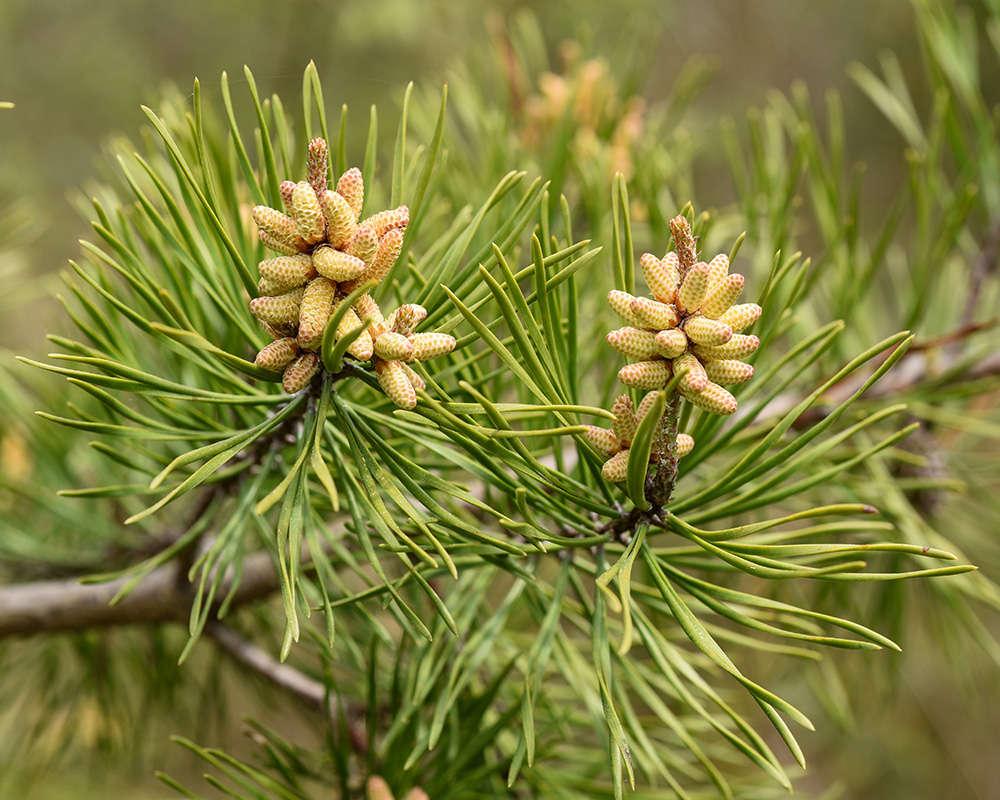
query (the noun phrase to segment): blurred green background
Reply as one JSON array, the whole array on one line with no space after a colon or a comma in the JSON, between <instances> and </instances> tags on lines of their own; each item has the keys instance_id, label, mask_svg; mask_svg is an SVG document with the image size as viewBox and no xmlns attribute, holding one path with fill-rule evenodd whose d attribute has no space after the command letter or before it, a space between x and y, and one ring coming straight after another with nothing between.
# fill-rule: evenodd
<instances>
[{"instance_id":1,"label":"blurred green background","mask_svg":"<svg viewBox=\"0 0 1000 800\"><path fill-rule=\"evenodd\" d=\"M702 59L717 72L694 110L703 117L741 116L773 87L786 90L793 80L804 80L820 96L827 87L850 89L844 68L852 59L872 64L881 48L894 49L911 65L917 58L914 27L906 4L844 4L832 1L747 3L736 0L714 0L697 4L626 0L612 5L599 2L553 2L533 5L513 2L377 0L262 2L258 0L179 0L167 3L114 2L68 3L63 0L0 0L0 98L16 102L16 110L0 116L0 199L28 198L34 205L40 226L38 241L24 253L34 274L52 273L76 253L76 240L88 233L86 224L68 200L97 175L102 143L115 134L133 136L145 121L139 104L154 105L166 85L189 93L194 76L200 79L207 102L216 98L223 69L237 86L243 81L242 66L250 65L263 92L278 92L294 109L301 94L301 69L314 58L333 106L347 102L357 123L365 119L370 103L388 110L410 79L424 87L439 84L475 50L489 47L488 29L526 5L536 11L553 53L561 40L580 37L590 53L605 55L629 51L630 42L621 40L629 22L640 19L645 27L660 30L644 95L651 103L663 97L682 66L691 58ZM901 164L897 139L858 91L848 91L845 102L855 155L872 163ZM0 321L0 345L35 352L39 346L39 315L34 313ZM707 199L727 200L729 183L718 192L705 189ZM394 125L382 125L383 137L394 135ZM352 134L362 137L364 125L355 124Z\"/></svg>"},{"instance_id":2,"label":"blurred green background","mask_svg":"<svg viewBox=\"0 0 1000 800\"><path fill-rule=\"evenodd\" d=\"M622 37L635 20L658 31L644 96L651 104L663 98L684 64L695 58L714 69L714 78L693 105L693 117L708 121L729 116L740 120L774 88L785 92L794 81L803 81L817 99L830 87L843 92L849 158L869 163L868 191L877 195L880 183L898 185L905 173L902 141L847 78L846 66L855 60L875 68L881 50L896 51L905 69L919 73L919 45L911 6L906 3L843 3L838 0L655 2L643 0L553 2L534 4L500 1L322 0L177 0L158 4L123 0L84 3L61 0L0 0L0 100L14 101L15 110L0 112L0 204L25 204L35 222L29 236L8 258L25 264L31 281L50 281L77 252L77 239L88 235L88 226L75 207L102 172L102 146L111 136L134 136L145 121L139 104L155 106L165 87L176 86L185 95L197 75L206 99L217 99L223 69L239 85L244 63L252 67L262 94L281 93L291 110L298 108L302 70L311 58L318 65L331 109L346 102L356 123L350 135L361 138L369 104L380 105L385 138L395 135L394 107L410 79L420 88L439 86L478 50L490 47L490 32L526 5L535 11L554 56L561 40L578 37L588 55L627 54L634 43ZM821 723L821 732L804 740L811 771L797 783L807 794L840 785L846 798L994 798L1000 795L1000 759L994 758L1000 725L995 672L975 653L942 653L919 621L918 587L906 587L907 599L915 599L902 638L905 654L828 653L870 696L854 697L855 719L830 719L807 696L804 673L788 671L785 690ZM164 796L151 779L152 766L172 768L181 757L151 725L148 762L119 775L50 771L29 796L43 799L90 795L97 784L108 797ZM0 319L0 347L31 355L45 352L44 332L63 328L57 303L45 298L5 311ZM725 204L734 197L718 141L707 140L697 176L701 201ZM914 80L915 99L924 108L930 103ZM231 709L230 727L235 731L240 709ZM455 95L449 101L453 111L463 100Z\"/></svg>"}]
</instances>

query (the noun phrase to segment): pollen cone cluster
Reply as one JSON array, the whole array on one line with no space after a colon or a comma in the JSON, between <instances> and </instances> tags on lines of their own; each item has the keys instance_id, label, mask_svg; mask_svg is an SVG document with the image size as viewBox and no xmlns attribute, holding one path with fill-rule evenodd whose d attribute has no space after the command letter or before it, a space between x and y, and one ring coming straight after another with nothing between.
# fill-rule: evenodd
<instances>
[{"instance_id":1,"label":"pollen cone cluster","mask_svg":"<svg viewBox=\"0 0 1000 800\"><path fill-rule=\"evenodd\" d=\"M372 341L374 367L381 387L388 397L400 408L412 409L417 403L416 390L427 388L424 379L409 365L413 362L423 361L451 352L456 344L455 338L448 334L432 332L415 333L414 328L425 319L427 312L422 306L411 304L403 305L384 320L374 301L369 298L359 313L372 321L367 331Z\"/></svg>"},{"instance_id":2,"label":"pollen cone cluster","mask_svg":"<svg viewBox=\"0 0 1000 800\"><path fill-rule=\"evenodd\" d=\"M722 253L707 263L697 260L695 241L686 217L680 216L670 222L675 248L661 259L648 253L641 256L640 265L653 297L639 297L617 290L609 293L609 303L626 325L607 334L609 344L635 362L627 365L619 372L619 379L629 387L644 390L661 389L678 369L686 368L677 389L690 403L711 413L729 415L737 409L737 400L724 386L743 383L753 376L753 367L740 359L754 352L760 343L758 337L740 333L760 317L762 308L754 303L736 304L744 285L744 276L729 273L729 258Z\"/></svg>"},{"instance_id":3,"label":"pollen cone cluster","mask_svg":"<svg viewBox=\"0 0 1000 800\"><path fill-rule=\"evenodd\" d=\"M587 425L586 436L601 453L609 457L602 467L602 476L610 482L620 482L626 479L631 445L638 426L655 400L658 392L654 391L646 395L640 403L638 409L634 409L631 399L626 395L619 396L612 409L615 418L611 430ZM677 456L681 457L690 453L694 445L694 439L690 436L682 433L677 436ZM649 459L654 463L658 454L654 450Z\"/></svg>"},{"instance_id":4,"label":"pollen cone cluster","mask_svg":"<svg viewBox=\"0 0 1000 800\"><path fill-rule=\"evenodd\" d=\"M304 389L321 367L318 355L326 326L335 309L354 288L369 281L380 281L389 273L401 251L404 231L410 219L406 205L361 219L365 186L360 170L352 167L340 177L334 190L328 184L329 163L327 142L319 137L310 142L307 161L307 180L299 182L285 181L280 187L284 211L259 205L252 210L260 241L277 255L259 263L259 296L250 302L250 310L275 341L263 348L255 360L259 367L284 374L283 388L291 393ZM360 325L357 308L375 302L366 294L349 311L337 332L338 338ZM372 337L366 333L353 342L347 353L364 362L372 357Z\"/></svg>"}]
</instances>

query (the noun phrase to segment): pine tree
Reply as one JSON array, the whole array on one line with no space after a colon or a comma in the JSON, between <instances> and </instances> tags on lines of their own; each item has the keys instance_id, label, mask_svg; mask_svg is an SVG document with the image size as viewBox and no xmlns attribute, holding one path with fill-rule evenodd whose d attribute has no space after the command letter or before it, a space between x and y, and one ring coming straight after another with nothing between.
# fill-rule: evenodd
<instances>
[{"instance_id":1,"label":"pine tree","mask_svg":"<svg viewBox=\"0 0 1000 800\"><path fill-rule=\"evenodd\" d=\"M995 305L1000 183L993 118L975 86L968 28L926 12L928 77L941 100L923 121L891 59L883 79L858 66L854 78L908 141L912 177L883 215L862 212L857 173L847 178L838 98L827 97L825 133L801 88L749 116L749 149L733 123L724 128L738 204L702 212L691 177L692 153L672 115L646 114L619 90L637 82L598 59L570 58L562 73L531 74L542 52L518 65L517 80L530 75L530 95L510 115L489 114L490 88L454 81L438 93L404 92L390 169L379 165L378 117L372 108L365 153L349 152L347 107L334 123L314 65L305 69L301 117L244 73L256 120L240 120L224 74L220 110L201 94L146 112L149 136L116 152L120 175L93 200L93 238L66 278L72 334L49 336L59 352L0 382L0 395L14 422L2 438L3 568L12 585L0 587L0 636L35 635L0 654L11 670L26 656L41 659L20 693L45 692L71 721L33 720L34 742L69 748L85 712L98 715L96 742L117 753L141 708L186 704L192 721L208 712L191 698L192 665L214 648L306 709L320 737L310 750L258 722L249 723L258 754L246 761L186 736L175 740L211 766L210 784L238 798L417 798L638 796L763 797L790 789L789 763L806 764L795 732L815 723L757 676L778 655L820 660L824 649L896 650L900 579L930 578L934 612L966 624L996 657L997 644L982 632L972 601L998 606L996 585L971 572L952 531L937 518L941 492L956 488L961 472L941 469L942 454L992 430L973 413L995 388L1000 366L986 316ZM94 667L88 699L74 706L64 650ZM527 54L539 39L523 23L510 52ZM882 588L873 606L855 599L868 581ZM502 97L516 74L495 69ZM131 625L131 638L92 634ZM187 797L203 791L162 776ZM677 111L691 86L674 90Z\"/></svg>"}]
</instances>

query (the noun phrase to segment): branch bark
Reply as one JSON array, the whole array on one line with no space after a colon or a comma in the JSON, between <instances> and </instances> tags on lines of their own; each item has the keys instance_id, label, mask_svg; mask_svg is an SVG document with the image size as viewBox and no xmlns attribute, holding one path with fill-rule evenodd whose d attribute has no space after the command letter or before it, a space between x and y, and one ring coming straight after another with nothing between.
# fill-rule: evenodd
<instances>
[{"instance_id":1,"label":"branch bark","mask_svg":"<svg viewBox=\"0 0 1000 800\"><path fill-rule=\"evenodd\" d=\"M219 622L213 622L206 626L206 634L223 650L238 663L290 693L301 701L312 710L325 712L335 724L339 716L339 711L333 698L329 696L323 684L311 678L290 665L283 664L229 627ZM359 754L366 754L368 745L365 732L350 719L347 728L352 749ZM350 714L354 718L360 714Z\"/></svg>"},{"instance_id":2,"label":"branch bark","mask_svg":"<svg viewBox=\"0 0 1000 800\"><path fill-rule=\"evenodd\" d=\"M923 352L924 348L917 348L915 352L905 354L898 364L863 396L866 400L887 399L898 396L937 376L939 372ZM857 391L869 376L865 374L842 382L832 388L825 397L825 402L808 410L792 424L795 429L805 428L826 416L828 408L844 401ZM983 358L952 379L954 383L959 383L1000 376L1000 353L993 353ZM801 402L804 396L797 394L779 395L761 410L755 418L755 422L781 417Z\"/></svg>"},{"instance_id":3,"label":"branch bark","mask_svg":"<svg viewBox=\"0 0 1000 800\"><path fill-rule=\"evenodd\" d=\"M142 623L186 622L189 616L196 590L177 569L175 564L167 564L152 571L124 598L113 607L109 603L131 578L127 577L101 584L81 584L75 579L33 582L0 587L0 637ZM279 577L269 553L252 554L244 562L243 574L231 604L233 607L266 597L280 588ZM226 578L216 596L225 597L231 587L231 578Z\"/></svg>"}]
</instances>

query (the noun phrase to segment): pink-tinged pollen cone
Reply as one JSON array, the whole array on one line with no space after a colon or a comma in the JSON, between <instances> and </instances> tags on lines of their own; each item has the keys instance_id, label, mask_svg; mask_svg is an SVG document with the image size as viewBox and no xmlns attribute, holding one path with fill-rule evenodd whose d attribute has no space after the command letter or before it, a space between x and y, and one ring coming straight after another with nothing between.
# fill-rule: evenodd
<instances>
[{"instance_id":1,"label":"pink-tinged pollen cone","mask_svg":"<svg viewBox=\"0 0 1000 800\"><path fill-rule=\"evenodd\" d=\"M370 262L378 248L379 238L375 230L371 226L365 225L359 225L350 241L345 248L345 252L357 258L366 263Z\"/></svg>"},{"instance_id":2,"label":"pink-tinged pollen cone","mask_svg":"<svg viewBox=\"0 0 1000 800\"><path fill-rule=\"evenodd\" d=\"M282 387L286 393L293 394L307 387L320 368L320 358L314 353L308 352L302 354L293 360L286 368L283 376Z\"/></svg>"},{"instance_id":3,"label":"pink-tinged pollen cone","mask_svg":"<svg viewBox=\"0 0 1000 800\"><path fill-rule=\"evenodd\" d=\"M352 167L341 176L337 183L336 191L348 201L355 223L359 220L364 201L364 184L361 171L356 167Z\"/></svg>"},{"instance_id":4,"label":"pink-tinged pollen cone","mask_svg":"<svg viewBox=\"0 0 1000 800\"><path fill-rule=\"evenodd\" d=\"M686 368L687 372L680 380L680 387L693 392L699 392L704 390L708 383L708 379L704 367L696 357L688 352L674 359L674 369L678 374L682 368Z\"/></svg>"},{"instance_id":5,"label":"pink-tinged pollen cone","mask_svg":"<svg viewBox=\"0 0 1000 800\"><path fill-rule=\"evenodd\" d=\"M630 358L640 360L648 360L658 351L656 334L631 327L625 327L609 332L606 336L607 342L617 351Z\"/></svg>"},{"instance_id":6,"label":"pink-tinged pollen cone","mask_svg":"<svg viewBox=\"0 0 1000 800\"><path fill-rule=\"evenodd\" d=\"M659 354L667 358L675 358L685 352L690 342L682 329L677 328L667 330L661 330L655 336L657 351Z\"/></svg>"},{"instance_id":7,"label":"pink-tinged pollen cone","mask_svg":"<svg viewBox=\"0 0 1000 800\"><path fill-rule=\"evenodd\" d=\"M261 368L274 372L282 372L298 354L299 350L296 339L289 337L278 339L265 346L257 355L254 363Z\"/></svg>"}]
</instances>

